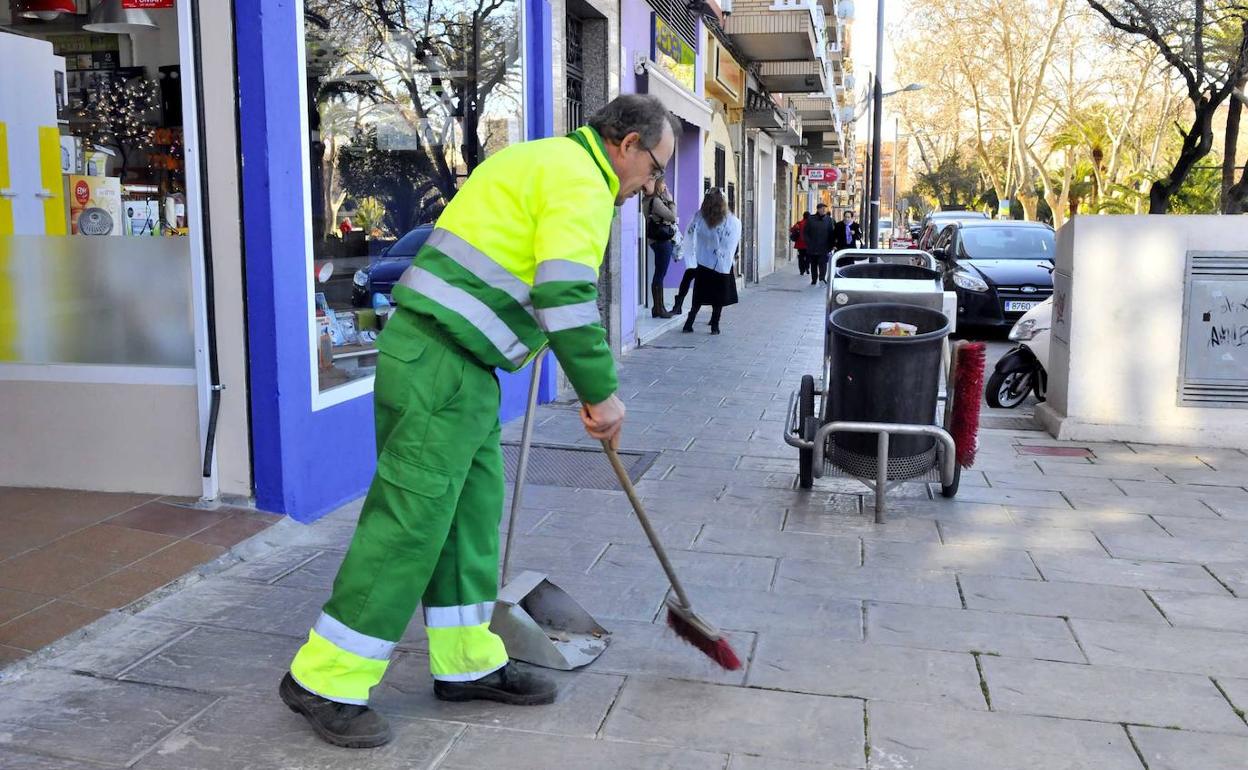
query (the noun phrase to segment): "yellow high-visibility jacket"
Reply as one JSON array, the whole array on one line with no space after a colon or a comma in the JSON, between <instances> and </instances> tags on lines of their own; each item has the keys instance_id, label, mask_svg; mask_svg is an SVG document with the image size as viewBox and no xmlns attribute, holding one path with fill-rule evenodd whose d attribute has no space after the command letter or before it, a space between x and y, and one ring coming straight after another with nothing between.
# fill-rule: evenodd
<instances>
[{"instance_id":1,"label":"yellow high-visibility jacket","mask_svg":"<svg viewBox=\"0 0 1248 770\"><path fill-rule=\"evenodd\" d=\"M407 330L422 317L431 320L482 364L514 372L525 365L547 341L583 403L598 403L614 393L619 383L597 304L597 278L610 236L619 181L610 164L600 135L586 126L569 135L521 143L500 150L477 167L440 216L433 231L392 293L399 308L377 341L380 351L402 358L411 340Z\"/></svg>"}]
</instances>

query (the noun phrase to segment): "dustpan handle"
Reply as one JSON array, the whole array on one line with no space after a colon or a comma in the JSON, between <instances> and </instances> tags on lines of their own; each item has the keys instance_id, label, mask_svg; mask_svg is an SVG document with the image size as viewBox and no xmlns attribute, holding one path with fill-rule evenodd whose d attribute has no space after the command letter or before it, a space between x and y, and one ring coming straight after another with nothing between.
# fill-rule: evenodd
<instances>
[{"instance_id":1,"label":"dustpan handle","mask_svg":"<svg viewBox=\"0 0 1248 770\"><path fill-rule=\"evenodd\" d=\"M530 450L534 416L536 409L540 378L545 351L544 347L533 360L530 389L522 429L522 436L515 477L502 565L502 584L507 584L509 576L509 565L518 514L520 509Z\"/></svg>"},{"instance_id":2,"label":"dustpan handle","mask_svg":"<svg viewBox=\"0 0 1248 770\"><path fill-rule=\"evenodd\" d=\"M619 480L621 487L626 494L641 525L661 565L673 588L682 607L690 609L691 605L660 541L638 497L627 472L609 440L602 440L602 446Z\"/></svg>"}]
</instances>

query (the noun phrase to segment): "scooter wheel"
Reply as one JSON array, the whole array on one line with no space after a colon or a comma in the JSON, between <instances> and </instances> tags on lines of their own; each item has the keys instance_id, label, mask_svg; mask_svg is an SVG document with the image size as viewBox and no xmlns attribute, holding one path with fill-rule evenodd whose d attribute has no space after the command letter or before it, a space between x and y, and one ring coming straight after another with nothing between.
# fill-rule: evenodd
<instances>
[{"instance_id":1,"label":"scooter wheel","mask_svg":"<svg viewBox=\"0 0 1248 770\"><path fill-rule=\"evenodd\" d=\"M1019 371L1014 371L1009 373L995 372L988 378L985 388L985 397L989 406L993 408L1014 408L1020 405L1026 398L1031 389L1030 376L1027 372Z\"/></svg>"}]
</instances>

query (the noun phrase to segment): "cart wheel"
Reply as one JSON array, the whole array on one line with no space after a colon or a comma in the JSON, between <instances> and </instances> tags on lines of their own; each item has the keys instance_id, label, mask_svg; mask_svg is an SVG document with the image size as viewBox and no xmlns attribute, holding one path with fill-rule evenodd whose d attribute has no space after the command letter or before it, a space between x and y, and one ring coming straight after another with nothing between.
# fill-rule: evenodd
<instances>
[{"instance_id":1,"label":"cart wheel","mask_svg":"<svg viewBox=\"0 0 1248 770\"><path fill-rule=\"evenodd\" d=\"M947 498L954 498L958 492L962 468L960 464L955 461L955 470L952 482L946 485L942 483L941 492L942 497Z\"/></svg>"},{"instance_id":2,"label":"cart wheel","mask_svg":"<svg viewBox=\"0 0 1248 770\"><path fill-rule=\"evenodd\" d=\"M813 485L813 476L814 454L813 449L809 450L799 450L799 487L803 489L811 489ZM802 432L802 438L808 441L813 441L819 426L818 418L812 416L806 418Z\"/></svg>"},{"instance_id":3,"label":"cart wheel","mask_svg":"<svg viewBox=\"0 0 1248 770\"><path fill-rule=\"evenodd\" d=\"M798 412L798 424L803 440L812 440L814 435L814 380L812 375L804 375L800 381ZM811 489L813 485L813 450L799 449L799 487L803 489Z\"/></svg>"}]
</instances>

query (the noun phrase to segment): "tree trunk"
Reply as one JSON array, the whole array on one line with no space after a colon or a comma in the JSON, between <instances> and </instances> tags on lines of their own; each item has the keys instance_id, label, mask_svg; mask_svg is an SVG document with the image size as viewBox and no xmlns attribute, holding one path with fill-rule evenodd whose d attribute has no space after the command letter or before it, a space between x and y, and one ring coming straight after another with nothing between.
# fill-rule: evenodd
<instances>
[{"instance_id":1,"label":"tree trunk","mask_svg":"<svg viewBox=\"0 0 1248 770\"><path fill-rule=\"evenodd\" d=\"M1228 103L1228 113L1224 143L1224 153L1222 171L1221 210L1223 214L1238 214L1244 211L1244 199L1231 193L1236 188L1235 175L1241 117L1243 105L1233 94ZM1236 88L1242 91L1248 82L1248 78L1240 81Z\"/></svg>"},{"instance_id":2,"label":"tree trunk","mask_svg":"<svg viewBox=\"0 0 1248 770\"><path fill-rule=\"evenodd\" d=\"M1212 118L1217 106L1204 98L1196 107L1192 126L1184 137L1180 153L1169 175L1154 182L1149 190L1150 214L1167 214L1171 197L1181 186L1194 166L1210 152L1213 142Z\"/></svg>"}]
</instances>

